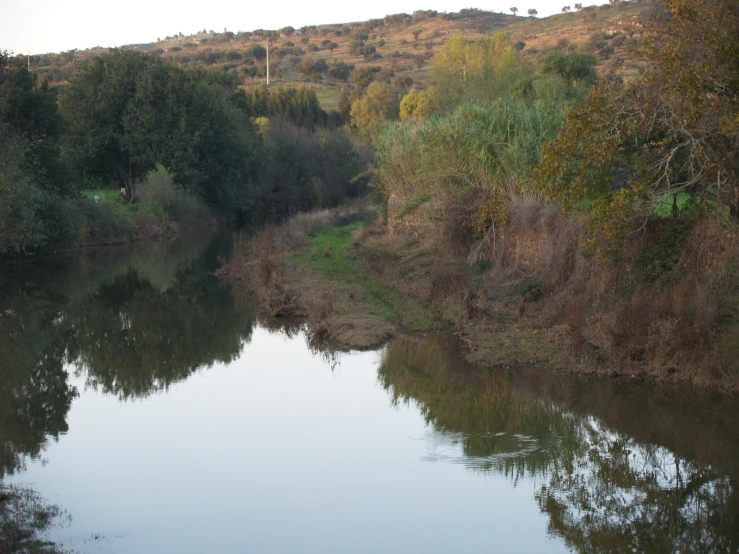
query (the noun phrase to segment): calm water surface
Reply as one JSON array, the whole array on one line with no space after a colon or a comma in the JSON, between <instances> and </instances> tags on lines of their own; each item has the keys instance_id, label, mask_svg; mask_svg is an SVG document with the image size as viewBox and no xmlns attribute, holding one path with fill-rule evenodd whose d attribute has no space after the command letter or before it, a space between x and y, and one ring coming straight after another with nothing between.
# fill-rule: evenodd
<instances>
[{"instance_id":1,"label":"calm water surface","mask_svg":"<svg viewBox=\"0 0 739 554\"><path fill-rule=\"evenodd\" d=\"M248 296L235 298L210 273L228 252L229 241L216 237L91 252L29 268L2 267L0 275L0 474L5 482L30 487L71 514L72 522L51 530L50 539L75 552L148 553L247 552L251 553L704 552L739 551L739 406L736 401L680 388L661 388L625 381L588 381L527 369L507 373L467 367L450 338L403 338L376 352L330 354L312 347L298 328L269 328L257 321Z\"/></svg>"}]
</instances>

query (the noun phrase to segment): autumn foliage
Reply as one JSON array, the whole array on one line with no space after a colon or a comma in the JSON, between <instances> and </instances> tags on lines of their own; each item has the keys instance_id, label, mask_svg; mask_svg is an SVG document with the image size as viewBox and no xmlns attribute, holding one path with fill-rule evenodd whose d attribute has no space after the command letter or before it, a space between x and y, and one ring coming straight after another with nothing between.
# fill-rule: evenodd
<instances>
[{"instance_id":1,"label":"autumn foliage","mask_svg":"<svg viewBox=\"0 0 739 554\"><path fill-rule=\"evenodd\" d=\"M584 216L593 237L592 245L608 249L617 243L635 216L645 217L655 212L661 204L681 194L697 199L709 199L716 209L727 209L734 218L739 217L739 95L739 4L730 0L664 0L664 9L652 17L644 29L642 55L651 65L643 75L628 84L603 79L596 85L584 103L571 109L559 137L544 148L543 159L535 175L541 187L551 197L562 201L567 208Z\"/></svg>"}]
</instances>

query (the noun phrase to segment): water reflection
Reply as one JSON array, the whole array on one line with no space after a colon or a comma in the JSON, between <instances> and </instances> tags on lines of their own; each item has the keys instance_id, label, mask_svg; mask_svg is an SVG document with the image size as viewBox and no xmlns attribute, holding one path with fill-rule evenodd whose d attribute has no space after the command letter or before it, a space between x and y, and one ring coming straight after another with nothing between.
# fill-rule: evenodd
<instances>
[{"instance_id":1,"label":"water reflection","mask_svg":"<svg viewBox=\"0 0 739 554\"><path fill-rule=\"evenodd\" d=\"M488 476L503 476L515 484L537 482L530 506L547 515L549 534L579 552L733 552L739 550L739 407L735 401L679 388L659 388L623 381L591 381L526 369L509 372L477 370L464 363L455 341L444 337L433 339L400 338L385 349L378 371L378 381L394 402L415 405L433 431L426 439L425 462L461 464L470 469L482 488ZM216 363L230 364L238 360L255 327L254 312L245 298L234 299L212 274L229 241L198 239L146 245L120 251L95 251L29 268L3 269L0 277L0 479L43 455L45 445L68 432L67 417L77 392L69 380L118 400L141 399L165 390ZM297 398L321 395L316 378L313 393L302 387L290 404L281 397L291 388L280 378L298 379L300 372L280 374L270 365L275 384L265 401L273 407L273 419L257 411L251 413L252 437L271 434L271 425L294 416ZM321 406L328 412L318 425L305 427L318 437L327 434L337 415L335 401ZM384 434L371 445L379 450L396 448ZM294 335L301 325L291 322L272 330ZM335 368L341 359L326 351L323 365ZM313 399L305 398L300 417L308 421ZM219 457L224 444L213 443L205 455ZM381 420L388 415L367 412L367 420ZM143 447L131 455L143 459L150 453ZM166 431L189 436L189 427ZM311 455L323 460L325 445ZM369 427L360 426L346 431L351 435ZM384 390L373 389L385 403ZM224 427L222 419L208 429Z\"/></svg>"},{"instance_id":2,"label":"water reflection","mask_svg":"<svg viewBox=\"0 0 739 554\"><path fill-rule=\"evenodd\" d=\"M67 431L66 417L77 391L69 383L66 367L74 367L90 387L124 398L145 397L186 378L199 368L234 361L251 335L255 320L250 306L235 307L230 292L211 274L224 243L205 238L159 243L117 251L108 249L83 253L31 267L3 268L0 289L0 466L0 477L23 467L25 460L39 457L47 440L55 440Z\"/></svg>"},{"instance_id":3,"label":"water reflection","mask_svg":"<svg viewBox=\"0 0 739 554\"><path fill-rule=\"evenodd\" d=\"M60 322L62 318L58 300L51 296L38 290L31 289L15 296L0 295L0 357L2 369L0 373L0 478L23 467L25 458L38 456L47 438L55 439L67 430L66 416L76 392L67 382L67 375L63 367L67 338Z\"/></svg>"},{"instance_id":4,"label":"water reflection","mask_svg":"<svg viewBox=\"0 0 739 554\"><path fill-rule=\"evenodd\" d=\"M716 398L692 393L687 400L674 391L652 391L648 396L644 390L627 383L595 383L532 370L508 372L478 371L465 365L449 346L438 340L400 339L388 347L379 370L379 380L397 402L416 402L430 426L449 441L461 441L466 465L476 470L503 474L514 480L536 477L543 482L534 500L549 518L549 532L564 539L569 547L583 552L735 552L739 546L739 505L737 493L737 458L724 454L737 448L737 437L727 430L738 428L736 403L724 402L718 428L704 427L701 434L689 438L683 433L696 428L716 410ZM632 427L636 418L641 432L635 436L623 431ZM702 449L700 457L696 456L695 444Z\"/></svg>"}]
</instances>

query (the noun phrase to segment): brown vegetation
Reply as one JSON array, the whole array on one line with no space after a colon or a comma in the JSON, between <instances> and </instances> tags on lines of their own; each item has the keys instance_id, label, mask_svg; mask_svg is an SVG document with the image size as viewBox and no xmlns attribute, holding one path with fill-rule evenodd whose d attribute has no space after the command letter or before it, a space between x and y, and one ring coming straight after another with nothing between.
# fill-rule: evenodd
<instances>
[{"instance_id":1,"label":"brown vegetation","mask_svg":"<svg viewBox=\"0 0 739 554\"><path fill-rule=\"evenodd\" d=\"M697 216L688 225L669 220L656 221L630 236L624 258L613 262L581 254L585 240L582 224L533 199L516 198L509 204L508 224L486 243L444 234L445 225L430 213L415 220L424 231L424 242L417 240L410 226L392 218L366 226L353 237L350 255L362 261L372 281L436 307L437 318L456 323L473 361L500 366L537 365L555 370L602 375L648 376L655 379L685 380L730 391L739 390L739 373L736 362L736 314L739 292L730 276L739 263L739 233L723 220ZM347 289L337 286L333 278L295 262L285 263L285 252L293 261L311 230L337 219L330 211L298 216L280 228L269 228L250 242L249 256L238 255L223 271L235 283L246 274L267 317L304 316L312 337L348 347L371 347L390 339L400 328L363 309L361 287ZM467 253L477 246L477 261L470 266ZM279 263L274 262L277 251L283 253Z\"/></svg>"}]
</instances>

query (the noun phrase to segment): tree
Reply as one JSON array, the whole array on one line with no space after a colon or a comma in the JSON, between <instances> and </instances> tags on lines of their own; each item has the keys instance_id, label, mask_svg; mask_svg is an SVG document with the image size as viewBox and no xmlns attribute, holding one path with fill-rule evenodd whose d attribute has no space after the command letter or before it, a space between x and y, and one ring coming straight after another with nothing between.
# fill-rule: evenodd
<instances>
[{"instance_id":1,"label":"tree","mask_svg":"<svg viewBox=\"0 0 739 554\"><path fill-rule=\"evenodd\" d=\"M519 10L518 9L517 7L511 7L510 10L513 14L515 16Z\"/></svg>"},{"instance_id":2,"label":"tree","mask_svg":"<svg viewBox=\"0 0 739 554\"><path fill-rule=\"evenodd\" d=\"M129 104L135 93L137 78L150 64L155 63L154 59L132 50L115 50L83 63L77 73L72 76L60 99L61 110L68 124L68 131L65 137L66 149L74 164L82 174L103 179L107 181L116 180L122 182L126 190L126 195L131 201L135 200L135 180L153 167L139 167L133 160L130 152L123 146L122 141L125 134L124 117Z\"/></svg>"},{"instance_id":3,"label":"tree","mask_svg":"<svg viewBox=\"0 0 739 554\"><path fill-rule=\"evenodd\" d=\"M471 43L463 36L452 37L438 50L431 60L430 81L433 86L434 102L439 110L465 101L488 102L500 97L510 90L513 84L529 72L529 68L522 59L507 35L503 33L494 33Z\"/></svg>"},{"instance_id":4,"label":"tree","mask_svg":"<svg viewBox=\"0 0 739 554\"><path fill-rule=\"evenodd\" d=\"M107 182L123 182L129 201L135 201L135 182L160 163L173 173L177 184L200 196L211 206L225 213L242 212L251 208L256 190L254 183L259 143L254 127L231 102L222 77L215 73L188 72L138 52L114 50L85 63L65 89L61 99L62 110L69 124L66 149L81 173L99 178Z\"/></svg>"},{"instance_id":5,"label":"tree","mask_svg":"<svg viewBox=\"0 0 739 554\"><path fill-rule=\"evenodd\" d=\"M351 125L363 132L368 133L381 122L396 119L399 114L399 103L396 95L390 86L385 83L373 82L368 87L366 93L352 104L351 113Z\"/></svg>"},{"instance_id":6,"label":"tree","mask_svg":"<svg viewBox=\"0 0 739 554\"><path fill-rule=\"evenodd\" d=\"M585 102L571 111L560 137L545 147L543 161L538 171L538 180L547 192L575 211L582 211L587 199L586 217L591 231L601 230L601 235L591 246L606 246L624 234L632 215L648 216L663 202L682 192L712 200L716 206L727 206L732 217L739 218L739 120L739 38L739 4L730 0L664 0L665 12L654 15L645 27L642 53L650 68L628 85L608 80L596 85Z\"/></svg>"},{"instance_id":7,"label":"tree","mask_svg":"<svg viewBox=\"0 0 739 554\"><path fill-rule=\"evenodd\" d=\"M61 203L64 197L72 195L75 191L65 177L60 158L60 139L62 124L58 110L56 93L44 83L39 87L36 74L28 72L25 63L12 59L7 52L0 51L0 257L7 254L18 255L38 249L53 239L63 239L66 224Z\"/></svg>"},{"instance_id":8,"label":"tree","mask_svg":"<svg viewBox=\"0 0 739 554\"><path fill-rule=\"evenodd\" d=\"M569 12L571 8L571 7L567 5L562 8L562 12L565 13Z\"/></svg>"},{"instance_id":9,"label":"tree","mask_svg":"<svg viewBox=\"0 0 739 554\"><path fill-rule=\"evenodd\" d=\"M538 11L535 9L528 9L528 15L533 18L534 17L538 14Z\"/></svg>"},{"instance_id":10,"label":"tree","mask_svg":"<svg viewBox=\"0 0 739 554\"><path fill-rule=\"evenodd\" d=\"M329 66L328 75L331 78L340 81L347 82L352 72L356 67L352 64L348 64L342 61L337 61L339 62L334 63Z\"/></svg>"},{"instance_id":11,"label":"tree","mask_svg":"<svg viewBox=\"0 0 739 554\"><path fill-rule=\"evenodd\" d=\"M575 10L580 11L583 7L582 3L575 3L574 6Z\"/></svg>"},{"instance_id":12,"label":"tree","mask_svg":"<svg viewBox=\"0 0 739 554\"><path fill-rule=\"evenodd\" d=\"M412 32L413 37L415 42L418 42L420 36L423 32L423 29L414 29Z\"/></svg>"},{"instance_id":13,"label":"tree","mask_svg":"<svg viewBox=\"0 0 739 554\"><path fill-rule=\"evenodd\" d=\"M432 102L431 97L428 92L412 89L405 95L401 101L399 114L401 119L406 120L416 120L421 119L431 114L432 110Z\"/></svg>"},{"instance_id":14,"label":"tree","mask_svg":"<svg viewBox=\"0 0 739 554\"><path fill-rule=\"evenodd\" d=\"M585 53L571 52L565 53L560 50L553 50L548 52L543 61L541 70L544 75L549 74L558 75L566 80L569 84L582 83L590 85L594 82L597 77L595 67L597 64L597 58L591 53Z\"/></svg>"}]
</instances>

